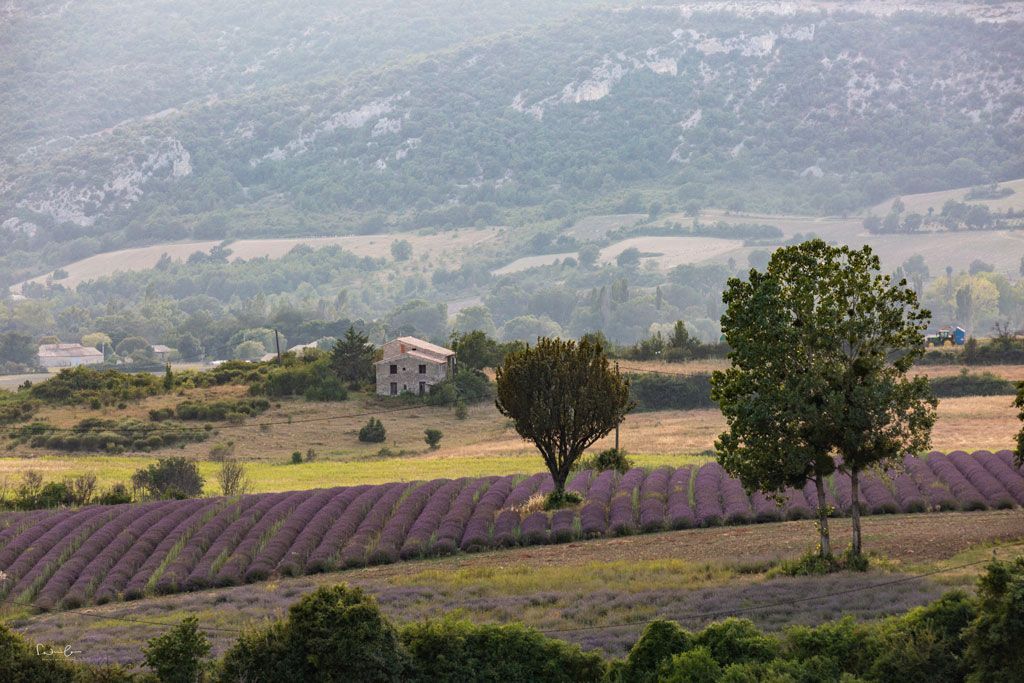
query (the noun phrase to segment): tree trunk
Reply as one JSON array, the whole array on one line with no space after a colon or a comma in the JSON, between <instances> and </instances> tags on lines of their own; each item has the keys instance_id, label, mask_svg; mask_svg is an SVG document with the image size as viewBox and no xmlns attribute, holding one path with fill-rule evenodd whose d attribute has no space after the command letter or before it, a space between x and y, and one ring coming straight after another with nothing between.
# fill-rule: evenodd
<instances>
[{"instance_id":1,"label":"tree trunk","mask_svg":"<svg viewBox=\"0 0 1024 683\"><path fill-rule=\"evenodd\" d=\"M818 503L818 523L820 538L820 548L819 555L823 558L828 558L832 557L828 516L827 501L825 493L824 480L820 473L815 475L815 481Z\"/></svg>"},{"instance_id":2,"label":"tree trunk","mask_svg":"<svg viewBox=\"0 0 1024 683\"><path fill-rule=\"evenodd\" d=\"M861 553L861 532L859 496L859 470L855 468L850 470L851 486L851 495L852 507L851 511L852 529L852 554L858 557Z\"/></svg>"}]
</instances>

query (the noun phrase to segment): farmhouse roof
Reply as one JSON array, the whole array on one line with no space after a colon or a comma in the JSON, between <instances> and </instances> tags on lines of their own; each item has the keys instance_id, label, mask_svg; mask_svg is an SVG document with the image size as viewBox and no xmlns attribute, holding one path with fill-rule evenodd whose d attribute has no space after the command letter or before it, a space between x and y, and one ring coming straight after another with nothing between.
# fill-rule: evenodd
<instances>
[{"instance_id":1,"label":"farmhouse roof","mask_svg":"<svg viewBox=\"0 0 1024 683\"><path fill-rule=\"evenodd\" d=\"M374 363L381 364L389 363L401 357L408 357L437 364L445 364L446 358L436 354L432 354L409 350L404 353L394 354Z\"/></svg>"},{"instance_id":2,"label":"farmhouse roof","mask_svg":"<svg viewBox=\"0 0 1024 683\"><path fill-rule=\"evenodd\" d=\"M398 342L398 346L397 351L385 356L384 360L406 354L418 353L435 362L442 362L449 357L455 355L454 351L425 341L411 336L400 337L385 345L386 350L390 345L393 349L394 342Z\"/></svg>"},{"instance_id":3,"label":"farmhouse roof","mask_svg":"<svg viewBox=\"0 0 1024 683\"><path fill-rule=\"evenodd\" d=\"M103 353L94 347L86 347L77 343L62 343L58 344L44 344L39 346L38 353L38 357L49 358L92 357L103 357Z\"/></svg>"},{"instance_id":4,"label":"farmhouse roof","mask_svg":"<svg viewBox=\"0 0 1024 683\"><path fill-rule=\"evenodd\" d=\"M156 344L151 346L153 353L168 353L172 351L170 347L160 344Z\"/></svg>"}]
</instances>

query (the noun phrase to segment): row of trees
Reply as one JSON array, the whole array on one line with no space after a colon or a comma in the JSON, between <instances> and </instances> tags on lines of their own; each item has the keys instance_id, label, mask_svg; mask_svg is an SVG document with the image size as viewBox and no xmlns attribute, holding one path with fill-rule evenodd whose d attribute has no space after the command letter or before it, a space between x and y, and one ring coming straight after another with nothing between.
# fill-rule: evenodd
<instances>
[{"instance_id":1,"label":"row of trees","mask_svg":"<svg viewBox=\"0 0 1024 683\"><path fill-rule=\"evenodd\" d=\"M720 464L749 489L779 495L788 487L802 488L811 480L817 491L821 559L832 562L826 478L839 469L850 474L852 492L853 556L861 555L858 476L868 467L896 465L906 452L919 452L927 448L938 404L925 377L908 377L908 371L923 351L923 334L930 318L905 280L896 281L880 272L879 258L868 248L833 247L818 239L775 251L765 271L752 270L748 280L730 279L724 300L728 308L721 322L730 351L731 367L712 375L712 395L726 418L728 429L715 443ZM611 367L600 341L566 341L543 338L534 346L510 352L497 370L497 410L513 420L517 433L537 446L555 482L555 498L563 500L566 477L585 449L614 429L633 407L627 380Z\"/></svg>"}]
</instances>

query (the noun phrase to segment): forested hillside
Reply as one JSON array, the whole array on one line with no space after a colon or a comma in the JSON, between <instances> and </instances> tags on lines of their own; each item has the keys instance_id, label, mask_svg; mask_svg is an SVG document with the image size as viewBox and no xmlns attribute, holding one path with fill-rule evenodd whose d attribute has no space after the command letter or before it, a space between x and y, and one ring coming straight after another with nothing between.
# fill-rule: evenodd
<instances>
[{"instance_id":1,"label":"forested hillside","mask_svg":"<svg viewBox=\"0 0 1024 683\"><path fill-rule=\"evenodd\" d=\"M590 2L353 2L340 9L324 3L263 3L257 13L234 3L83 2L10 4L1 16L0 98L0 224L7 246L0 268L8 282L101 250L185 238L365 232L438 225L513 224L609 207L637 188L669 204L837 214L854 211L898 192L917 192L1024 176L1024 103L1021 84L1023 24L1018 21L978 21L970 12L939 10L879 15L852 3L845 12L775 13L757 5L707 3L694 7L601 8Z\"/></svg>"}]
</instances>

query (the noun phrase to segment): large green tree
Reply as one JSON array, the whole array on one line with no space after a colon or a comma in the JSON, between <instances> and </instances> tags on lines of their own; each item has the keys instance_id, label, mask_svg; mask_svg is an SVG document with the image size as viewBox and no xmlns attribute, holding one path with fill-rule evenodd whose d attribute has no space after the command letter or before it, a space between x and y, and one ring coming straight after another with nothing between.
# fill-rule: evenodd
<instances>
[{"instance_id":1,"label":"large green tree","mask_svg":"<svg viewBox=\"0 0 1024 683\"><path fill-rule=\"evenodd\" d=\"M930 312L919 307L916 293L903 278L898 281L880 273L879 258L866 246L858 250L814 244L808 247L818 255L818 282L822 289L815 320L819 338L833 350L835 358L828 375L829 393L828 422L835 437L834 448L841 458L839 466L851 476L852 552L861 554L859 495L859 474L871 466L899 466L904 455L928 449L937 403L926 376L908 377L909 370L924 350L924 333L930 319Z\"/></svg>"},{"instance_id":2,"label":"large green tree","mask_svg":"<svg viewBox=\"0 0 1024 683\"><path fill-rule=\"evenodd\" d=\"M555 482L555 495L562 494L572 466L587 448L615 428L634 405L630 399L628 383L610 364L601 345L586 340L580 341L540 338L535 346L510 352L496 372L497 390L496 406L501 414L512 419L518 434L536 445Z\"/></svg>"},{"instance_id":3,"label":"large green tree","mask_svg":"<svg viewBox=\"0 0 1024 683\"><path fill-rule=\"evenodd\" d=\"M775 493L813 481L817 492L821 556L831 555L825 481L839 466L852 475L854 551L860 550L858 475L865 467L892 462L907 452L925 449L934 419L935 401L924 378L907 378L907 372L920 351L929 313L918 308L915 292L879 273L879 262L868 247L858 250L814 240L775 251L765 271L751 270L749 280L731 279L722 300L728 305L721 326L731 350L732 367L712 376L713 398L718 401L730 428L716 442L722 466L749 488Z\"/></svg>"},{"instance_id":4,"label":"large green tree","mask_svg":"<svg viewBox=\"0 0 1024 683\"><path fill-rule=\"evenodd\" d=\"M354 384L370 381L373 376L374 349L366 335L356 331L354 326L350 326L343 337L337 341L331 352L331 364L332 368L342 380Z\"/></svg>"}]
</instances>

